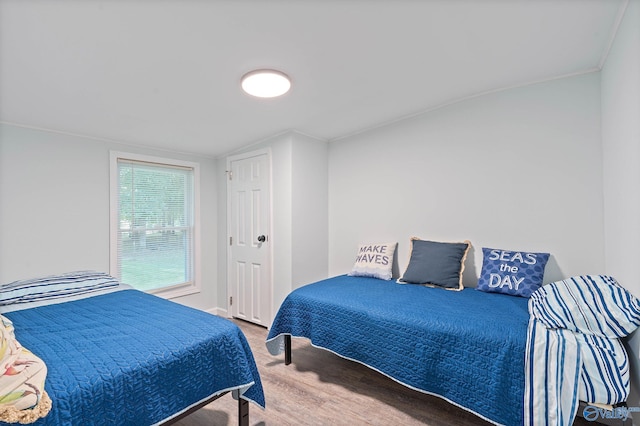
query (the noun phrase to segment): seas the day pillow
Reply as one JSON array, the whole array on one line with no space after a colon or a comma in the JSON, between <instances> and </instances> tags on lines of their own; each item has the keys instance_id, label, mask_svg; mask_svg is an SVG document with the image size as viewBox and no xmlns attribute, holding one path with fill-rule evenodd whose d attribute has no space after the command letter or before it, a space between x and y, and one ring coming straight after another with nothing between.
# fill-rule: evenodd
<instances>
[{"instance_id":1,"label":"seas the day pillow","mask_svg":"<svg viewBox=\"0 0 640 426\"><path fill-rule=\"evenodd\" d=\"M462 280L465 259L471 246L469 241L457 243L453 242L438 242L418 239L414 237L411 241L411 251L409 263L404 274L397 282L401 283L420 284L459 291L464 288Z\"/></svg>"},{"instance_id":2,"label":"seas the day pillow","mask_svg":"<svg viewBox=\"0 0 640 426\"><path fill-rule=\"evenodd\" d=\"M550 254L546 253L525 252L487 248L483 248L483 264L477 287L480 291L500 293L528 298L542 285L544 273Z\"/></svg>"},{"instance_id":3,"label":"seas the day pillow","mask_svg":"<svg viewBox=\"0 0 640 426\"><path fill-rule=\"evenodd\" d=\"M393 258L397 243L385 243L383 244L363 244L359 245L355 263L352 270L348 275L353 276L371 277L386 280L391 280L392 274Z\"/></svg>"}]
</instances>

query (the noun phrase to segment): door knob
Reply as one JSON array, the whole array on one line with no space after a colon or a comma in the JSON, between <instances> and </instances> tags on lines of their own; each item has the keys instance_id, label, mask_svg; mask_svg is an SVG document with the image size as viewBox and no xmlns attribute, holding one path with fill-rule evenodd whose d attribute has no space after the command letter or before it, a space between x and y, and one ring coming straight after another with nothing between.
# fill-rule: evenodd
<instances>
[{"instance_id":1,"label":"door knob","mask_svg":"<svg viewBox=\"0 0 640 426\"><path fill-rule=\"evenodd\" d=\"M266 241L266 237L265 235L261 235L257 237L257 241L261 243Z\"/></svg>"}]
</instances>

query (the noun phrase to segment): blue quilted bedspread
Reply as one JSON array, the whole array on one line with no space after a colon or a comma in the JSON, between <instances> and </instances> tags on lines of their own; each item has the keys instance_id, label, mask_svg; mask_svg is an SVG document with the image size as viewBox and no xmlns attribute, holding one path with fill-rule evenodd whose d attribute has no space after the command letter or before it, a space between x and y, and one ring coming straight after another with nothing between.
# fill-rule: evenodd
<instances>
[{"instance_id":1,"label":"blue quilted bedspread","mask_svg":"<svg viewBox=\"0 0 640 426\"><path fill-rule=\"evenodd\" d=\"M45 389L53 401L52 411L45 417L34 425L151 425L166 419L211 395L234 389L244 390L243 398L264 407L263 389L251 350L241 330L230 321L135 290L125 290L78 300L3 314L14 322L16 337L21 344L46 362L48 370Z\"/></svg>"},{"instance_id":2,"label":"blue quilted bedspread","mask_svg":"<svg viewBox=\"0 0 640 426\"><path fill-rule=\"evenodd\" d=\"M340 276L302 287L292 292L280 307L267 338L267 347L274 356L283 350L284 335L309 338L314 346L327 349L343 357L360 362L414 389L437 395L494 423L519 426L523 420L524 362L528 320L527 299L523 298L468 289L458 292L369 278Z\"/></svg>"}]
</instances>

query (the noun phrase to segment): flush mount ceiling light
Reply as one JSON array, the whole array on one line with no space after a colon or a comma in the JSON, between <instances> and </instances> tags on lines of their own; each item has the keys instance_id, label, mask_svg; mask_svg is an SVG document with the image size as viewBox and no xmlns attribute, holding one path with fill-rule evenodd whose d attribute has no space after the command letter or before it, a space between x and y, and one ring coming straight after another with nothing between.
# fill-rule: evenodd
<instances>
[{"instance_id":1,"label":"flush mount ceiling light","mask_svg":"<svg viewBox=\"0 0 640 426\"><path fill-rule=\"evenodd\" d=\"M249 72L242 77L241 82L242 89L247 93L253 96L265 98L268 98L280 96L288 92L291 86L291 82L288 76L280 71L266 69L262 69Z\"/></svg>"}]
</instances>

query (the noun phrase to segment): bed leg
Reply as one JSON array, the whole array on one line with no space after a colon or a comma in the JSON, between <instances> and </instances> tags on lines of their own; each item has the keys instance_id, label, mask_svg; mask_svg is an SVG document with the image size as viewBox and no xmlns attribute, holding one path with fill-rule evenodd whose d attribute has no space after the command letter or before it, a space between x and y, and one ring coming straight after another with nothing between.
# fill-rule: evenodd
<instances>
[{"instance_id":1,"label":"bed leg","mask_svg":"<svg viewBox=\"0 0 640 426\"><path fill-rule=\"evenodd\" d=\"M249 426L249 402L241 398L238 398L238 425L241 426Z\"/></svg>"},{"instance_id":2,"label":"bed leg","mask_svg":"<svg viewBox=\"0 0 640 426\"><path fill-rule=\"evenodd\" d=\"M284 337L285 349L284 347L285 353L285 365L290 365L291 363L291 335L285 335Z\"/></svg>"}]
</instances>

